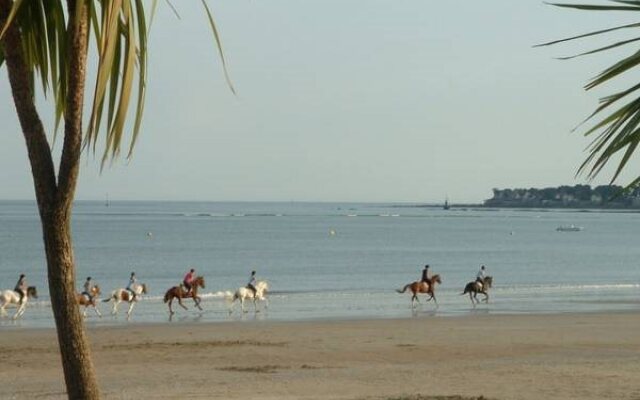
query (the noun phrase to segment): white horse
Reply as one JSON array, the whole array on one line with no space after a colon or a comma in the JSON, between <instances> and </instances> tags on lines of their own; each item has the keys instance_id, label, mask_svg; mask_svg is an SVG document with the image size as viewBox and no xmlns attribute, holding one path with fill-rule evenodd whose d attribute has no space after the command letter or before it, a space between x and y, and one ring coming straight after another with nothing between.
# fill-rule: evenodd
<instances>
[{"instance_id":1,"label":"white horse","mask_svg":"<svg viewBox=\"0 0 640 400\"><path fill-rule=\"evenodd\" d=\"M236 300L240 300L241 308L243 312L247 312L244 307L244 300L252 300L254 305L254 311L258 313L257 304L258 300L265 302L265 308L268 308L269 303L267 298L265 296L269 288L267 281L258 281L255 286L256 290L255 297L252 290L245 287L239 287L233 295L228 297L228 299L231 303L229 309L229 313L233 313L233 309Z\"/></svg>"},{"instance_id":2,"label":"white horse","mask_svg":"<svg viewBox=\"0 0 640 400\"><path fill-rule=\"evenodd\" d=\"M0 292L0 316L2 317L7 316L6 307L11 305L17 307L17 311L12 318L15 319L23 315L24 311L25 311L27 302L30 297L37 298L37 291L34 286L30 286L27 290L27 294L22 298L22 302L20 302L20 294L13 290L7 290Z\"/></svg>"},{"instance_id":3,"label":"white horse","mask_svg":"<svg viewBox=\"0 0 640 400\"><path fill-rule=\"evenodd\" d=\"M114 301L111 313L113 315L117 314L118 310L118 305L122 302L129 302L129 307L127 311L127 317L130 316L135 304L140 298L142 294L147 294L147 288L146 284L140 284L136 283L132 285L132 291L136 294L135 299L130 291L124 288L117 289L112 292L110 297L103 300L103 302L108 302L112 300Z\"/></svg>"}]
</instances>

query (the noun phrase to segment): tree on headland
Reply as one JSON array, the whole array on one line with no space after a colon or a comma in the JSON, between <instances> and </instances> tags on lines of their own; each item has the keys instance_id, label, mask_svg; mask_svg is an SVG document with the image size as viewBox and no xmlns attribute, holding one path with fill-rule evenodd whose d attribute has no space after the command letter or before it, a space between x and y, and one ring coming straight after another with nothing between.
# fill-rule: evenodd
<instances>
[{"instance_id":1,"label":"tree on headland","mask_svg":"<svg viewBox=\"0 0 640 400\"><path fill-rule=\"evenodd\" d=\"M589 178L593 178L600 173L605 166L614 159L620 158L610 181L612 185L632 157L640 142L640 83L636 83L625 89L608 95L600 99L600 104L587 119L592 124L585 132L585 136L595 136L588 148L588 156L579 168L578 173L585 172ZM585 89L590 90L620 78L626 73L635 71L640 64L640 51L636 48L640 38L634 34L640 26L640 22L636 22L600 30L542 44L538 46L545 46L623 31L632 32L632 36L625 39L616 39L606 45L576 55L560 58L565 60L604 52L615 49L632 48L630 54L618 60L587 83ZM591 11L611 11L636 12L640 11L640 0L600 0L601 4L584 4L550 3L558 7ZM628 184L628 188L640 187L640 176Z\"/></svg>"},{"instance_id":2,"label":"tree on headland","mask_svg":"<svg viewBox=\"0 0 640 400\"><path fill-rule=\"evenodd\" d=\"M128 149L130 157L140 129L146 88L148 19L144 0L0 0L0 67L6 65L11 92L28 153L42 228L51 300L56 326L67 392L70 399L99 399L100 393L83 322L75 300L75 269L71 230L72 206L78 179L80 158L83 151L95 151L99 136L105 141L102 164L117 157L123 144L128 111L135 102L135 109ZM61 154L56 170L49 140L35 103L37 80L41 83L43 92L50 95L55 111L55 132L60 123L63 131ZM88 52L93 37L97 48L96 79L92 89L90 115L85 125L83 118ZM202 0L223 64L224 60L217 31L207 4ZM153 14L157 0L147 2Z\"/></svg>"}]
</instances>

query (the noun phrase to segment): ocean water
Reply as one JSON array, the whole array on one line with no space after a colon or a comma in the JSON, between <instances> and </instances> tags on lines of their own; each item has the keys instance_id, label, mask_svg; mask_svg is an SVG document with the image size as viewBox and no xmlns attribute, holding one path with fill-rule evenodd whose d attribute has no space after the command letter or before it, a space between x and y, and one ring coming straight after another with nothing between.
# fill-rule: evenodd
<instances>
[{"instance_id":1,"label":"ocean water","mask_svg":"<svg viewBox=\"0 0 640 400\"><path fill-rule=\"evenodd\" d=\"M608 311L640 311L640 248L636 241L640 235L640 214L628 212L590 212L547 210L508 210L419 208L388 204L298 203L113 202L107 206L102 202L76 202L73 223L79 290L86 276L92 276L103 289L103 298L113 289L126 286L130 272L135 271L140 281L147 284L151 292L138 303L129 322L125 317L126 304L121 305L119 316L109 316L110 304L100 303L104 318L97 318L90 310L86 322L90 325L142 323L170 321L162 296L169 287L177 284L191 266L206 279L202 312L194 310L191 299L185 301L189 311L179 310L171 321L287 320L464 316L480 313L550 313ZM34 202L0 202L0 290L13 288L20 272L27 274L29 284L37 286L40 297L30 302L22 320L0 319L0 329L53 326L40 225ZM251 270L270 283L269 309L242 314L237 307L231 315L224 294L246 284ZM395 290L419 278L425 263L444 280L436 289L439 307L425 302L412 311L409 294L397 294ZM490 302L473 308L467 296L459 296L465 284L473 280L478 269L483 263L494 280ZM555 228L572 224L584 228L578 232L558 232Z\"/></svg>"}]
</instances>

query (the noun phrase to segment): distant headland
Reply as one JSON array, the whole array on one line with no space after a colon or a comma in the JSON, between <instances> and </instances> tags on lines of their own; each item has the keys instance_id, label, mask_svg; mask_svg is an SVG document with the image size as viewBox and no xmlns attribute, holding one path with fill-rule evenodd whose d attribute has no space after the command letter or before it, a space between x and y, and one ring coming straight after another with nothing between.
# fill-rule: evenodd
<instances>
[{"instance_id":1,"label":"distant headland","mask_svg":"<svg viewBox=\"0 0 640 400\"><path fill-rule=\"evenodd\" d=\"M640 187L630 191L625 191L623 187L614 185L603 185L592 188L588 185L576 185L574 186L564 186L539 189L534 188L524 189L493 189L493 198L484 201L484 207L517 208L573 208L596 209L640 209Z\"/></svg>"}]
</instances>

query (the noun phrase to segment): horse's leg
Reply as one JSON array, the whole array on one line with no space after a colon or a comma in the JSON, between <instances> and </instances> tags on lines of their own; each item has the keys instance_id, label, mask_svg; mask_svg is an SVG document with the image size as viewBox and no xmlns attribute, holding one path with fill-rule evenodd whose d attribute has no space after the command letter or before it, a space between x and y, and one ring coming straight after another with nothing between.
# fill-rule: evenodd
<instances>
[{"instance_id":1,"label":"horse's leg","mask_svg":"<svg viewBox=\"0 0 640 400\"><path fill-rule=\"evenodd\" d=\"M182 302L182 298L179 296L177 297L179 304L183 309L188 310L188 309Z\"/></svg>"},{"instance_id":2,"label":"horse's leg","mask_svg":"<svg viewBox=\"0 0 640 400\"><path fill-rule=\"evenodd\" d=\"M174 314L174 310L173 312L172 307L173 297L171 297L168 302L169 312L170 310L170 315L173 315Z\"/></svg>"},{"instance_id":3,"label":"horse's leg","mask_svg":"<svg viewBox=\"0 0 640 400\"><path fill-rule=\"evenodd\" d=\"M245 313L247 312L244 307L244 296L240 298L242 312Z\"/></svg>"},{"instance_id":4,"label":"horse's leg","mask_svg":"<svg viewBox=\"0 0 640 400\"><path fill-rule=\"evenodd\" d=\"M101 319L102 315L98 309L95 303L93 304L95 305L93 305L95 313L96 313Z\"/></svg>"},{"instance_id":5,"label":"horse's leg","mask_svg":"<svg viewBox=\"0 0 640 400\"><path fill-rule=\"evenodd\" d=\"M114 302L112 308L111 314L113 315L117 314L117 308L119 303L119 299L118 298L114 296Z\"/></svg>"},{"instance_id":6,"label":"horse's leg","mask_svg":"<svg viewBox=\"0 0 640 400\"><path fill-rule=\"evenodd\" d=\"M412 298L412 307L417 307L421 303L418 296L419 292L414 292Z\"/></svg>"},{"instance_id":7,"label":"horse's leg","mask_svg":"<svg viewBox=\"0 0 640 400\"><path fill-rule=\"evenodd\" d=\"M14 315L13 315L12 319L14 319L14 320L18 318L23 314L25 306L25 302L21 303L18 309Z\"/></svg>"},{"instance_id":8,"label":"horse's leg","mask_svg":"<svg viewBox=\"0 0 640 400\"><path fill-rule=\"evenodd\" d=\"M136 303L132 301L129 303L129 307L127 312L127 316L130 317L130 316L135 304Z\"/></svg>"},{"instance_id":9,"label":"horse's leg","mask_svg":"<svg viewBox=\"0 0 640 400\"><path fill-rule=\"evenodd\" d=\"M469 295L470 301L471 301L474 308L476 307L474 306L476 306L474 301L472 292L470 290Z\"/></svg>"},{"instance_id":10,"label":"horse's leg","mask_svg":"<svg viewBox=\"0 0 640 400\"><path fill-rule=\"evenodd\" d=\"M200 307L201 298L197 296L194 296L194 301L197 308L202 311L203 310L201 306Z\"/></svg>"},{"instance_id":11,"label":"horse's leg","mask_svg":"<svg viewBox=\"0 0 640 400\"><path fill-rule=\"evenodd\" d=\"M436 309L439 308L439 305L435 296L436 295L432 293L432 295L431 296L435 304Z\"/></svg>"},{"instance_id":12,"label":"horse's leg","mask_svg":"<svg viewBox=\"0 0 640 400\"><path fill-rule=\"evenodd\" d=\"M484 292L485 297L484 302L488 304L489 298L488 292Z\"/></svg>"}]
</instances>

